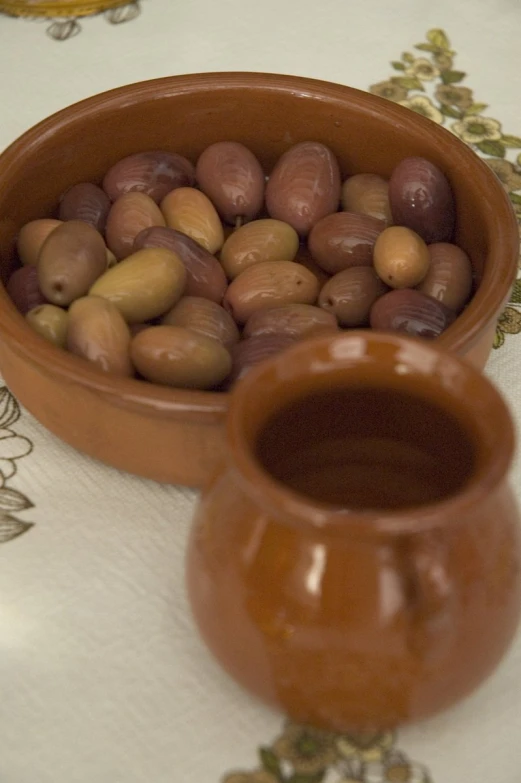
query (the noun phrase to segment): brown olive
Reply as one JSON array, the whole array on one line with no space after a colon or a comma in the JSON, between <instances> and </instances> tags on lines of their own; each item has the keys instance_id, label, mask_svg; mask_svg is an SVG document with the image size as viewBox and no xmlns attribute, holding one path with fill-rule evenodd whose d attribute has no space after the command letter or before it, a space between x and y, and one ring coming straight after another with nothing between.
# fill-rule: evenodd
<instances>
[{"instance_id":1,"label":"brown olive","mask_svg":"<svg viewBox=\"0 0 521 783\"><path fill-rule=\"evenodd\" d=\"M185 294L190 296L201 297L220 303L225 293L228 283L222 267L218 260L200 245L189 237L176 230L165 227L153 227L140 232L134 242L134 251L149 248L159 247L167 249L177 254L185 266L187 275Z\"/></svg>"},{"instance_id":2,"label":"brown olive","mask_svg":"<svg viewBox=\"0 0 521 783\"><path fill-rule=\"evenodd\" d=\"M255 335L280 334L286 334L298 339L302 337L338 330L338 323L334 314L314 305L302 304L290 304L267 310L262 310L255 313L248 319L244 328L243 336L247 338Z\"/></svg>"},{"instance_id":3,"label":"brown olive","mask_svg":"<svg viewBox=\"0 0 521 783\"><path fill-rule=\"evenodd\" d=\"M88 360L105 372L122 376L132 376L134 372L130 357L130 343L131 335L128 327L116 306L105 299L94 296L88 296L77 300L71 305L68 316L67 347L69 351Z\"/></svg>"},{"instance_id":4,"label":"brown olive","mask_svg":"<svg viewBox=\"0 0 521 783\"><path fill-rule=\"evenodd\" d=\"M372 265L373 251L377 238L385 228L385 223L370 216L348 212L339 212L325 217L314 225L309 236L308 245L312 257L317 264L328 273L334 274L351 266Z\"/></svg>"},{"instance_id":5,"label":"brown olive","mask_svg":"<svg viewBox=\"0 0 521 783\"><path fill-rule=\"evenodd\" d=\"M232 279L236 277L247 268L259 262L268 261L293 260L299 248L299 239L297 233L289 224L273 219L261 219L249 223L243 226L230 235L224 244L220 254L220 261L228 277Z\"/></svg>"},{"instance_id":6,"label":"brown olive","mask_svg":"<svg viewBox=\"0 0 521 783\"><path fill-rule=\"evenodd\" d=\"M279 353L295 344L297 340L294 336L287 334L257 334L241 341L232 348L232 370L227 380L227 387L242 378L253 367L271 356Z\"/></svg>"},{"instance_id":7,"label":"brown olive","mask_svg":"<svg viewBox=\"0 0 521 783\"><path fill-rule=\"evenodd\" d=\"M40 288L37 268L34 266L24 266L14 271L11 275L6 285L6 290L13 302L16 308L24 315L31 310L47 301Z\"/></svg>"},{"instance_id":8,"label":"brown olive","mask_svg":"<svg viewBox=\"0 0 521 783\"><path fill-rule=\"evenodd\" d=\"M131 348L131 357L136 368L143 377L154 383L183 388L209 389L218 385L226 378L231 369L231 358L229 353L219 341L202 334L180 327L168 325L152 326L133 337Z\"/></svg>"},{"instance_id":9,"label":"brown olive","mask_svg":"<svg viewBox=\"0 0 521 783\"><path fill-rule=\"evenodd\" d=\"M338 162L330 149L321 143L313 142L303 142L293 146L281 156L270 176L266 189L266 203L269 215L273 218L289 223L301 236L306 236L314 225L322 218L336 211L339 205L341 184Z\"/></svg>"},{"instance_id":10,"label":"brown olive","mask_svg":"<svg viewBox=\"0 0 521 783\"><path fill-rule=\"evenodd\" d=\"M221 306L215 302L201 297L185 296L161 319L163 324L182 327L221 341L225 347L229 348L240 340L239 331L235 322L229 313Z\"/></svg>"},{"instance_id":11,"label":"brown olive","mask_svg":"<svg viewBox=\"0 0 521 783\"><path fill-rule=\"evenodd\" d=\"M107 269L107 255L105 243L100 233L83 221L71 220L56 228L45 241L41 249L37 266L40 287L47 300L58 306L67 306L76 299L83 296L97 279Z\"/></svg>"},{"instance_id":12,"label":"brown olive","mask_svg":"<svg viewBox=\"0 0 521 783\"><path fill-rule=\"evenodd\" d=\"M59 208L59 217L61 221L81 220L87 223L101 233L104 232L111 203L105 192L101 188L91 183L87 182L77 184L68 189L61 198Z\"/></svg>"},{"instance_id":13,"label":"brown olive","mask_svg":"<svg viewBox=\"0 0 521 783\"><path fill-rule=\"evenodd\" d=\"M455 245L447 243L435 243L428 246L430 264L428 273L418 288L421 292L434 298L456 312L460 312L463 307L467 302L471 294L473 273L472 267L469 257L462 249Z\"/></svg>"},{"instance_id":14,"label":"brown olive","mask_svg":"<svg viewBox=\"0 0 521 783\"><path fill-rule=\"evenodd\" d=\"M383 221L388 225L392 223L392 218L389 201L389 185L388 181L376 174L363 173L351 176L344 183L342 187L342 207L346 212L362 213Z\"/></svg>"},{"instance_id":15,"label":"brown olive","mask_svg":"<svg viewBox=\"0 0 521 783\"><path fill-rule=\"evenodd\" d=\"M17 240L17 250L19 259L23 265L31 265L36 266L41 248L43 244L52 231L63 223L58 220L44 218L31 221L23 226L20 231Z\"/></svg>"},{"instance_id":16,"label":"brown olive","mask_svg":"<svg viewBox=\"0 0 521 783\"><path fill-rule=\"evenodd\" d=\"M224 236L222 224L213 204L205 194L194 188L185 187L176 189L167 195L160 204L167 226L187 235L204 248L211 254L216 253L222 246L224 242Z\"/></svg>"},{"instance_id":17,"label":"brown olive","mask_svg":"<svg viewBox=\"0 0 521 783\"><path fill-rule=\"evenodd\" d=\"M327 311L334 314L340 325L344 327L355 327L368 325L371 308L376 300L388 290L372 267L362 266L360 267L351 267L338 273L330 279L322 289L319 296L319 305Z\"/></svg>"},{"instance_id":18,"label":"brown olive","mask_svg":"<svg viewBox=\"0 0 521 783\"><path fill-rule=\"evenodd\" d=\"M400 226L392 226L382 232L375 243L374 252L374 266L379 277L389 286L393 288L411 288L416 286L424 279L428 272L430 263L428 248L420 236L410 229Z\"/></svg>"},{"instance_id":19,"label":"brown olive","mask_svg":"<svg viewBox=\"0 0 521 783\"><path fill-rule=\"evenodd\" d=\"M137 251L112 268L107 270L95 283L90 290L91 295L102 297L113 302L122 314L128 324L141 323L158 317L170 310L183 294L186 283L186 271L182 262L176 254L163 248L153 248Z\"/></svg>"},{"instance_id":20,"label":"brown olive","mask_svg":"<svg viewBox=\"0 0 521 783\"><path fill-rule=\"evenodd\" d=\"M215 143L206 148L198 159L196 167L196 179L200 188L210 199L223 219L230 224L235 224L239 221L246 222L252 220L261 210L264 198L265 178L261 165L253 153L242 144L232 141L225 141Z\"/></svg>"},{"instance_id":21,"label":"brown olive","mask_svg":"<svg viewBox=\"0 0 521 783\"><path fill-rule=\"evenodd\" d=\"M131 155L122 159L112 166L104 177L103 188L111 200L115 201L120 197L130 192L141 192L148 196L158 203L173 189L193 185L195 172L192 163L184 157L175 153L163 151L149 151Z\"/></svg>"},{"instance_id":22,"label":"brown olive","mask_svg":"<svg viewBox=\"0 0 521 783\"><path fill-rule=\"evenodd\" d=\"M250 267L232 281L227 290L224 300L224 304L238 323L244 323L257 311L285 304L299 303L306 304L313 304L316 300L318 293L318 282L315 276L301 265L288 261L271 261L258 263Z\"/></svg>"},{"instance_id":23,"label":"brown olive","mask_svg":"<svg viewBox=\"0 0 521 783\"><path fill-rule=\"evenodd\" d=\"M146 194L139 192L129 192L118 199L112 206L107 219L106 232L106 241L109 248L119 261L132 253L135 238L144 229L156 226L165 226L165 221L163 215L156 203Z\"/></svg>"},{"instance_id":24,"label":"brown olive","mask_svg":"<svg viewBox=\"0 0 521 783\"><path fill-rule=\"evenodd\" d=\"M404 289L390 291L378 299L372 307L370 317L370 324L373 329L403 332L415 336L432 339L438 337L455 320L455 314L440 302L416 290Z\"/></svg>"},{"instance_id":25,"label":"brown olive","mask_svg":"<svg viewBox=\"0 0 521 783\"><path fill-rule=\"evenodd\" d=\"M402 160L393 170L389 184L389 197L393 221L397 225L403 225L413 230L422 237L427 244L438 242L449 242L452 237L455 221L455 203L451 187L445 175L432 163L422 157L410 157Z\"/></svg>"}]
</instances>

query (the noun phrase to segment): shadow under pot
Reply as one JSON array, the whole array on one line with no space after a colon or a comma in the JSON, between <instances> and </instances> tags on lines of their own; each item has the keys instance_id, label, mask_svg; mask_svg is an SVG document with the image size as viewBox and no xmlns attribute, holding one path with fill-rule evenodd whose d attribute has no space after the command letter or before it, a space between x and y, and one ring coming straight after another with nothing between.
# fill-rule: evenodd
<instances>
[{"instance_id":1,"label":"shadow under pot","mask_svg":"<svg viewBox=\"0 0 521 783\"><path fill-rule=\"evenodd\" d=\"M203 493L195 516L187 557L188 592L197 625L210 650L234 679L254 694L298 721L337 731L381 729L429 717L471 693L495 669L511 643L519 622L521 599L520 545L517 508L506 478L514 450L512 421L502 398L486 378L461 360L424 341L373 332L350 332L303 343L253 369L233 390L227 425L227 460Z\"/></svg>"}]
</instances>

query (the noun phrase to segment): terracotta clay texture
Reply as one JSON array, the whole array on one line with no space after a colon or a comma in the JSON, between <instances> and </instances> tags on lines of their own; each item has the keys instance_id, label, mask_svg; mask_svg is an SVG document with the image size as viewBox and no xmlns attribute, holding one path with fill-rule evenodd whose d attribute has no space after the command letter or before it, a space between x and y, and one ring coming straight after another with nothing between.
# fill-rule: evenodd
<instances>
[{"instance_id":1,"label":"terracotta clay texture","mask_svg":"<svg viewBox=\"0 0 521 783\"><path fill-rule=\"evenodd\" d=\"M208 144L229 138L249 146L269 172L280 155L294 143L311 139L328 144L340 160L342 173L375 172L387 177L396 163L410 155L426 156L448 175L454 190L457 206L456 239L473 259L477 292L467 309L439 340L441 344L483 366L490 351L497 317L507 299L515 276L518 241L517 229L508 200L492 171L457 138L426 119L384 99L338 85L288 76L236 73L217 73L174 77L122 87L70 107L31 129L0 155L0 251L2 281L6 281L15 261L15 238L21 226L29 220L54 214L60 195L75 182L91 181L99 185L109 167L126 155L150 149L168 149L189 157L194 162ZM223 427L228 405L228 394L188 392L156 387L136 380L107 377L88 365L44 342L23 320L0 287L0 370L15 395L48 429L77 448L116 467L161 481L201 485L223 454Z\"/></svg>"},{"instance_id":2,"label":"terracotta clay texture","mask_svg":"<svg viewBox=\"0 0 521 783\"><path fill-rule=\"evenodd\" d=\"M255 368L232 392L227 428L227 458L201 497L188 548L187 586L195 619L207 645L226 670L248 690L298 721L336 730L376 730L426 718L471 693L497 666L518 627L521 602L520 544L517 509L506 479L514 448L512 420L499 394L477 370L434 344L366 331L314 338Z\"/></svg>"}]
</instances>

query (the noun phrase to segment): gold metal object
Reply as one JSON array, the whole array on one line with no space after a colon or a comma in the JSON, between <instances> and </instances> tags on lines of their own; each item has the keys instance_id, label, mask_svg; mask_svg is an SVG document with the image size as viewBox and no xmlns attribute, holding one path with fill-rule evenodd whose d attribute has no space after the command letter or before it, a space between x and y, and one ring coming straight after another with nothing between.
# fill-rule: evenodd
<instances>
[{"instance_id":1,"label":"gold metal object","mask_svg":"<svg viewBox=\"0 0 521 783\"><path fill-rule=\"evenodd\" d=\"M59 18L72 17L76 18L94 14L124 6L129 4L129 0L55 0L51 2L47 0L0 0L0 13L5 13L14 16L24 17Z\"/></svg>"}]
</instances>

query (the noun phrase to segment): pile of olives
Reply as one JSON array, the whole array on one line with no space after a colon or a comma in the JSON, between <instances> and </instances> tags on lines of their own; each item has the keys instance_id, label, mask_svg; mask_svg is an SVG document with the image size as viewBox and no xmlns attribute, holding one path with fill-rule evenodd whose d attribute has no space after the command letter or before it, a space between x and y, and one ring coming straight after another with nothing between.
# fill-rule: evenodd
<instances>
[{"instance_id":1,"label":"pile of olives","mask_svg":"<svg viewBox=\"0 0 521 783\"><path fill-rule=\"evenodd\" d=\"M472 265L466 253L452 242L455 218L454 198L448 180L435 165L419 156L403 159L387 180L373 173L355 174L343 182L336 157L324 144L310 141L296 144L281 156L268 178L254 154L238 141L217 142L202 152L195 166L181 155L165 151L142 152L119 160L106 174L101 184L77 183L62 195L55 217L33 220L22 228L16 241L19 262L6 287L17 308L40 335L106 371L122 376L136 376L158 384L196 389L227 389L253 365L301 339L342 328L369 327L434 338L450 325L467 303L472 291Z\"/></svg>"}]
</instances>

